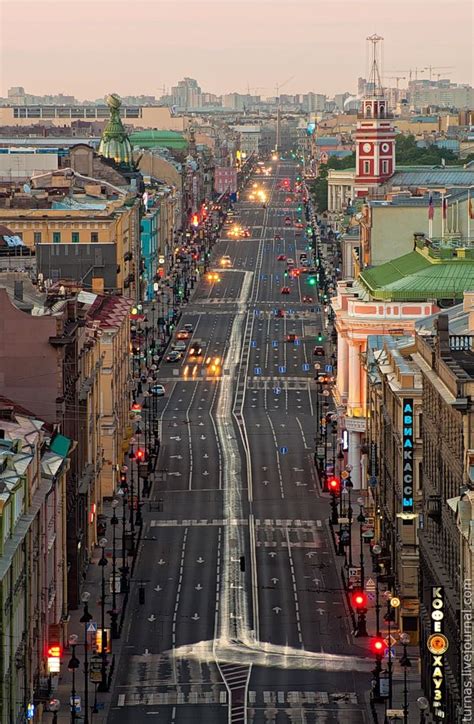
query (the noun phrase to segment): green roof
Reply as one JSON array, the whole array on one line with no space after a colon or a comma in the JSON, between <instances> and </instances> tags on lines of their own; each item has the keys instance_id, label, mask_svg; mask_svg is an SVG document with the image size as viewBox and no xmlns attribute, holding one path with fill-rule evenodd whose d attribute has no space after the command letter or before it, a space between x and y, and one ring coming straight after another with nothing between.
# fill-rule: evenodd
<instances>
[{"instance_id":1,"label":"green roof","mask_svg":"<svg viewBox=\"0 0 474 724\"><path fill-rule=\"evenodd\" d=\"M146 148L160 147L173 148L181 150L187 149L188 141L182 134L173 131L157 130L147 130L145 131L138 131L131 134L130 139L133 147Z\"/></svg>"},{"instance_id":2,"label":"green roof","mask_svg":"<svg viewBox=\"0 0 474 724\"><path fill-rule=\"evenodd\" d=\"M474 288L474 258L466 258L452 250L451 258L440 258L438 250L429 251L425 249L415 251L379 266L362 271L359 278L374 299L400 301L421 301L429 299L462 299L464 290Z\"/></svg>"}]
</instances>

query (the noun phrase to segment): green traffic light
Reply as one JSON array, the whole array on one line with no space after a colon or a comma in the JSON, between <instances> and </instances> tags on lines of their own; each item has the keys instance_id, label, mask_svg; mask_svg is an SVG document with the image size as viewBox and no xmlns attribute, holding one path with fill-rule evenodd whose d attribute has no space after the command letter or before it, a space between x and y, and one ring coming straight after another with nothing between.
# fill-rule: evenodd
<instances>
[{"instance_id":1,"label":"green traffic light","mask_svg":"<svg viewBox=\"0 0 474 724\"><path fill-rule=\"evenodd\" d=\"M308 280L308 284L312 286L316 285L316 279L314 277L310 277Z\"/></svg>"}]
</instances>

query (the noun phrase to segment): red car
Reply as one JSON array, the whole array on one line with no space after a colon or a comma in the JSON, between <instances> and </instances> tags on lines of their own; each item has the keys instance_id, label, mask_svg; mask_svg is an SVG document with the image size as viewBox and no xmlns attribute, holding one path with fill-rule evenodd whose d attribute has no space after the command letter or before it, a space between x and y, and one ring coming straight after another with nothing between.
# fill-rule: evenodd
<instances>
[{"instance_id":1,"label":"red car","mask_svg":"<svg viewBox=\"0 0 474 724\"><path fill-rule=\"evenodd\" d=\"M281 289L281 293L282 295L286 295L290 294L290 287L286 286L283 286Z\"/></svg>"},{"instance_id":2,"label":"red car","mask_svg":"<svg viewBox=\"0 0 474 724\"><path fill-rule=\"evenodd\" d=\"M284 310L280 309L278 309L275 316L278 318L284 318Z\"/></svg>"},{"instance_id":3,"label":"red car","mask_svg":"<svg viewBox=\"0 0 474 724\"><path fill-rule=\"evenodd\" d=\"M292 222L290 217L288 216L286 217L285 218L285 225L287 226L291 226Z\"/></svg>"},{"instance_id":4,"label":"red car","mask_svg":"<svg viewBox=\"0 0 474 724\"><path fill-rule=\"evenodd\" d=\"M311 304L313 303L313 299L312 297L308 295L304 295L302 299L303 303L307 303Z\"/></svg>"},{"instance_id":5,"label":"red car","mask_svg":"<svg viewBox=\"0 0 474 724\"><path fill-rule=\"evenodd\" d=\"M281 254L277 256L277 260L280 261L286 261L286 255L282 254Z\"/></svg>"}]
</instances>

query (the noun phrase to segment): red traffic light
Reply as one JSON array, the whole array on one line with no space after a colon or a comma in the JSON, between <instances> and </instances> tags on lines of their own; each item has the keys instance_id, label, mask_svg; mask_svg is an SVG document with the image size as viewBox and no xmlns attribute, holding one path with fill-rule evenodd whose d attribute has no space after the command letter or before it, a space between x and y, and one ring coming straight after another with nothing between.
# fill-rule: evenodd
<instances>
[{"instance_id":1,"label":"red traffic light","mask_svg":"<svg viewBox=\"0 0 474 724\"><path fill-rule=\"evenodd\" d=\"M367 595L362 591L358 591L353 594L352 599L353 607L359 610L363 609L367 607L367 600L368 602Z\"/></svg>"},{"instance_id":2,"label":"red traffic light","mask_svg":"<svg viewBox=\"0 0 474 724\"><path fill-rule=\"evenodd\" d=\"M336 492L339 490L340 482L338 478L334 476L330 476L328 480L328 487L331 492Z\"/></svg>"},{"instance_id":3,"label":"red traffic light","mask_svg":"<svg viewBox=\"0 0 474 724\"><path fill-rule=\"evenodd\" d=\"M386 645L383 639L384 638L376 637L371 640L371 651L377 655L382 655L386 647Z\"/></svg>"},{"instance_id":4,"label":"red traffic light","mask_svg":"<svg viewBox=\"0 0 474 724\"><path fill-rule=\"evenodd\" d=\"M138 448L136 452L136 456L137 460L144 460L145 456L145 452L143 449L139 448Z\"/></svg>"}]
</instances>

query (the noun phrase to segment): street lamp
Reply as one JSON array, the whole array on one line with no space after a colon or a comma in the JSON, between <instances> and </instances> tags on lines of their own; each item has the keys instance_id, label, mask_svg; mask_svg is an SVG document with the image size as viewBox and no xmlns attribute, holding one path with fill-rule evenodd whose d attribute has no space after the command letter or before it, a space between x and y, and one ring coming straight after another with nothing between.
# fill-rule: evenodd
<instances>
[{"instance_id":1,"label":"street lamp","mask_svg":"<svg viewBox=\"0 0 474 724\"><path fill-rule=\"evenodd\" d=\"M70 705L71 722L76 722L76 691L75 684L76 686L75 675L76 671L78 668L80 663L75 654L76 645L77 645L78 636L74 634L69 636L69 644L72 650L71 657L68 664L68 670L72 672L72 681Z\"/></svg>"},{"instance_id":2,"label":"street lamp","mask_svg":"<svg viewBox=\"0 0 474 724\"><path fill-rule=\"evenodd\" d=\"M98 564L101 568L101 681L98 688L100 692L104 692L108 690L107 683L107 660L106 656L107 642L107 634L105 626L105 568L108 563L105 553L105 548L108 542L106 538L101 538L99 541L99 545L101 549L101 557L99 560Z\"/></svg>"},{"instance_id":3,"label":"street lamp","mask_svg":"<svg viewBox=\"0 0 474 724\"><path fill-rule=\"evenodd\" d=\"M84 591L81 596L81 600L83 604L83 614L80 619L80 622L84 624L84 724L88 724L89 720L89 681L88 646L88 623L92 620L92 616L89 611L88 606L88 602L90 598L90 592Z\"/></svg>"},{"instance_id":4,"label":"street lamp","mask_svg":"<svg viewBox=\"0 0 474 724\"><path fill-rule=\"evenodd\" d=\"M383 618L387 622L388 628L387 636L388 640L388 657L387 668L389 685L388 700L388 708L392 708L393 698L393 659L392 652L391 629L391 624L395 617L395 610L400 604L400 599L396 597L389 591L385 591L383 595L387 603L387 611Z\"/></svg>"},{"instance_id":5,"label":"street lamp","mask_svg":"<svg viewBox=\"0 0 474 724\"><path fill-rule=\"evenodd\" d=\"M352 567L353 563L352 556L352 519L353 511L351 503L351 490L354 488L350 473L353 467L349 465L346 468L347 477L344 481L344 487L346 491L347 489L348 501L347 515L348 521L348 536L349 558L349 567Z\"/></svg>"},{"instance_id":6,"label":"street lamp","mask_svg":"<svg viewBox=\"0 0 474 724\"><path fill-rule=\"evenodd\" d=\"M404 701L403 708L404 716L403 720L404 724L408 724L408 692L407 669L411 666L411 662L407 654L407 646L410 641L409 633L402 633L400 637L400 641L403 647L403 652L402 656L400 660L400 665L403 667L404 675L403 679L404 683L404 692L403 690Z\"/></svg>"},{"instance_id":7,"label":"street lamp","mask_svg":"<svg viewBox=\"0 0 474 724\"><path fill-rule=\"evenodd\" d=\"M127 466L123 466L121 472L121 486L117 492L122 498L122 539L121 543L122 547L122 565L120 569L121 576L120 585L120 589L121 593L126 593L128 588L127 573L128 575L128 555L126 543L126 509L128 490L126 479Z\"/></svg>"},{"instance_id":8,"label":"street lamp","mask_svg":"<svg viewBox=\"0 0 474 724\"><path fill-rule=\"evenodd\" d=\"M112 509L112 516L110 521L112 528L113 537L112 542L112 608L110 612L111 620L111 635L112 639L120 638L117 626L117 620L118 616L116 602L116 527L119 522L116 512L117 507L119 503L118 499L114 498L111 503Z\"/></svg>"},{"instance_id":9,"label":"street lamp","mask_svg":"<svg viewBox=\"0 0 474 724\"><path fill-rule=\"evenodd\" d=\"M418 708L420 711L420 724L424 724L425 720L425 713L427 710L429 706L429 702L426 698L422 696L423 697L418 697L416 701Z\"/></svg>"}]
</instances>

